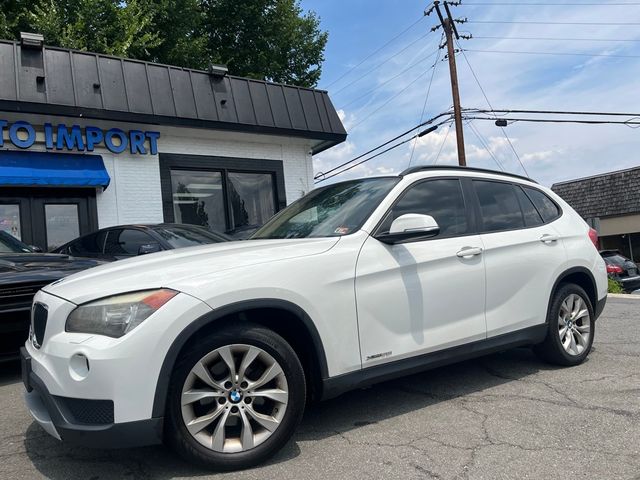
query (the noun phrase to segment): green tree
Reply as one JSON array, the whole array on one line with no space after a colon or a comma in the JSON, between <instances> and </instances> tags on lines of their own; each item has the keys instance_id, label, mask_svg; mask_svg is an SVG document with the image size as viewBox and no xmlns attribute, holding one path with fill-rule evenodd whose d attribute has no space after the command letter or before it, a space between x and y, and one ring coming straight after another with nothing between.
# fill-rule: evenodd
<instances>
[{"instance_id":1,"label":"green tree","mask_svg":"<svg viewBox=\"0 0 640 480\"><path fill-rule=\"evenodd\" d=\"M314 12L303 12L298 0L0 0L0 37L17 39L20 31L29 31L43 33L46 44L206 70L210 63L227 64L232 74L305 86L315 86L320 77L327 36L320 28L320 20Z\"/></svg>"},{"instance_id":2,"label":"green tree","mask_svg":"<svg viewBox=\"0 0 640 480\"><path fill-rule=\"evenodd\" d=\"M234 74L305 86L315 86L320 77L327 37L327 33L321 31L319 18L312 12L303 13L298 0L202 0L204 16L204 29L212 62L226 64Z\"/></svg>"}]
</instances>

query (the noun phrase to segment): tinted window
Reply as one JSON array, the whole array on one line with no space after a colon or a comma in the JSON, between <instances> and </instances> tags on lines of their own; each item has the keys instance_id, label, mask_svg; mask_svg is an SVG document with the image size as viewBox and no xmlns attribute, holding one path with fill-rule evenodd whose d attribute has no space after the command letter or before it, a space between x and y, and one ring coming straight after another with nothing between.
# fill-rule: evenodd
<instances>
[{"instance_id":1,"label":"tinted window","mask_svg":"<svg viewBox=\"0 0 640 480\"><path fill-rule=\"evenodd\" d=\"M468 231L468 226L465 205L460 181L455 179L436 180L424 181L410 188L395 205L385 219L380 229L380 233L387 233L393 221L401 215L412 213L431 215L436 221L440 228L440 236L448 236L464 234Z\"/></svg>"},{"instance_id":2,"label":"tinted window","mask_svg":"<svg viewBox=\"0 0 640 480\"><path fill-rule=\"evenodd\" d=\"M524 187L524 189L535 205L543 219L545 223L552 221L559 216L559 210L555 203L543 193L540 191L535 189Z\"/></svg>"},{"instance_id":3,"label":"tinted window","mask_svg":"<svg viewBox=\"0 0 640 480\"><path fill-rule=\"evenodd\" d=\"M478 196L483 224L483 231L488 232L515 229L524 227L523 215L518 202L515 188L512 184L486 181L477 181L473 181Z\"/></svg>"},{"instance_id":4,"label":"tinted window","mask_svg":"<svg viewBox=\"0 0 640 480\"><path fill-rule=\"evenodd\" d=\"M150 244L158 244L150 235L139 230L129 229L123 229L121 230L111 230L108 235L105 247L105 253L113 255L138 255L138 253L140 246Z\"/></svg>"},{"instance_id":5,"label":"tinted window","mask_svg":"<svg viewBox=\"0 0 640 480\"><path fill-rule=\"evenodd\" d=\"M70 244L66 250L68 254L77 256L88 255L97 255L103 253L104 243L106 232L98 232L80 238Z\"/></svg>"},{"instance_id":6,"label":"tinted window","mask_svg":"<svg viewBox=\"0 0 640 480\"><path fill-rule=\"evenodd\" d=\"M621 255L617 255L613 254L615 255L608 255L603 257L605 261L607 263L619 266L625 266L626 263L631 261Z\"/></svg>"},{"instance_id":7,"label":"tinted window","mask_svg":"<svg viewBox=\"0 0 640 480\"><path fill-rule=\"evenodd\" d=\"M520 187L516 186L515 188L522 211L524 217L525 225L529 227L541 225L544 223L539 213L532 202L529 198L523 191Z\"/></svg>"}]
</instances>

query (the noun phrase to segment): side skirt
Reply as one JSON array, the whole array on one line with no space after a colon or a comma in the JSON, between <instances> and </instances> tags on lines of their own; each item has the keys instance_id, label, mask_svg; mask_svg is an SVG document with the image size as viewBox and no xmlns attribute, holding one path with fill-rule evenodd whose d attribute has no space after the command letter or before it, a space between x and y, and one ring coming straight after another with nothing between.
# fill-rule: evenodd
<instances>
[{"instance_id":1,"label":"side skirt","mask_svg":"<svg viewBox=\"0 0 640 480\"><path fill-rule=\"evenodd\" d=\"M534 345L542 342L547 334L547 324L541 324L521 330L450 348L363 369L334 377L323 379L322 384L322 400L331 399L348 391L404 376L410 375L431 369L485 355L522 346Z\"/></svg>"}]
</instances>

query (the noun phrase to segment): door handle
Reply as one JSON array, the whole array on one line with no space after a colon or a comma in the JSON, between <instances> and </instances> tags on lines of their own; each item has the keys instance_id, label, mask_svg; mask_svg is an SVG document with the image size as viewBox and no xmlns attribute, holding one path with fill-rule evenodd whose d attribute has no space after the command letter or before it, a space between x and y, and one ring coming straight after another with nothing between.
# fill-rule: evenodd
<instances>
[{"instance_id":1,"label":"door handle","mask_svg":"<svg viewBox=\"0 0 640 480\"><path fill-rule=\"evenodd\" d=\"M478 247L463 247L461 250L456 253L457 256L461 258L468 258L482 254L483 250L482 248Z\"/></svg>"},{"instance_id":2,"label":"door handle","mask_svg":"<svg viewBox=\"0 0 640 480\"><path fill-rule=\"evenodd\" d=\"M557 235L551 234L544 234L540 239L541 242L546 243L550 243L558 241L559 237Z\"/></svg>"}]
</instances>

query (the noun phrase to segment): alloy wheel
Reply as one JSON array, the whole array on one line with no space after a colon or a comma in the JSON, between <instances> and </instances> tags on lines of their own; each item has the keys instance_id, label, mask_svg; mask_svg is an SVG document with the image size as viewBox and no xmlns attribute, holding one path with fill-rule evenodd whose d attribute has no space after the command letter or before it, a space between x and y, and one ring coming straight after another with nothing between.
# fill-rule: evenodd
<instances>
[{"instance_id":1,"label":"alloy wheel","mask_svg":"<svg viewBox=\"0 0 640 480\"><path fill-rule=\"evenodd\" d=\"M563 348L569 355L576 356L582 354L589 344L591 332L591 320L589 310L583 298L576 294L569 294L563 301L560 306L558 322L558 332Z\"/></svg>"},{"instance_id":2,"label":"alloy wheel","mask_svg":"<svg viewBox=\"0 0 640 480\"><path fill-rule=\"evenodd\" d=\"M225 453L235 453L249 450L263 443L276 431L283 419L289 399L289 391L285 374L281 366L269 353L253 345L235 344L218 348L201 358L193 367L187 376L182 389L181 400L182 417L187 430L200 444L213 451Z\"/></svg>"}]
</instances>

